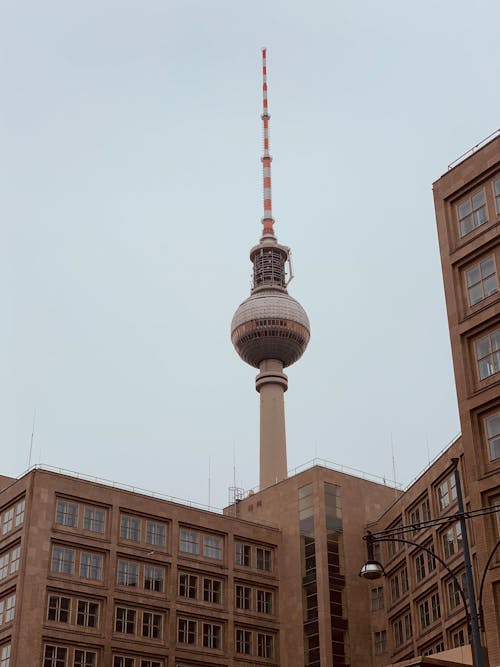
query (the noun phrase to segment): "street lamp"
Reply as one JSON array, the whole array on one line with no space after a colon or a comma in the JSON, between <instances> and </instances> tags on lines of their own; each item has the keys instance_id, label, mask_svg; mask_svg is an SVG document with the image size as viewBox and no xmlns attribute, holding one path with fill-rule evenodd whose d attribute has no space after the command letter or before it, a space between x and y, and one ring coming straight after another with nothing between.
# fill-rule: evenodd
<instances>
[{"instance_id":1,"label":"street lamp","mask_svg":"<svg viewBox=\"0 0 500 667\"><path fill-rule=\"evenodd\" d=\"M368 531L364 538L367 544L367 560L361 569L359 575L365 579L372 580L385 576L384 568L374 557L374 542L396 542L416 546L425 551L438 561L446 569L453 579L455 587L459 591L470 628L472 648L475 667L485 667L483 657L480 635L480 622L482 625L482 597L487 570L497 549L500 545L500 539L496 544L487 561L481 580L479 597L477 606L474 587L466 518L472 518L499 511L498 506L465 512L460 477L458 469L458 458L453 458L453 462L457 496L458 512L453 515L441 518L429 520L372 533ZM461 527L467 595L454 573L443 559L432 550L406 537L407 533L433 526L444 525L459 521ZM479 606L479 615L477 610Z\"/></svg>"}]
</instances>

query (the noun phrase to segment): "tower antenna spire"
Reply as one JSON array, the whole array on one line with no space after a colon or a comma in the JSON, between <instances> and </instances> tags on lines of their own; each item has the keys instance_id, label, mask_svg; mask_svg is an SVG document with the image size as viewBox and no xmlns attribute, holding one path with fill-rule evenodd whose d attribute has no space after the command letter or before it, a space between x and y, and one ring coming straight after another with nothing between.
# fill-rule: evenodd
<instances>
[{"instance_id":1,"label":"tower antenna spire","mask_svg":"<svg viewBox=\"0 0 500 667\"><path fill-rule=\"evenodd\" d=\"M262 221L263 225L263 236L274 236L274 219L272 213L271 173L271 166L272 158L269 153L269 123L270 117L268 105L267 65L267 47L262 47L262 77L263 109L261 118L263 122L263 155L261 159L263 167L263 185L264 213Z\"/></svg>"}]
</instances>

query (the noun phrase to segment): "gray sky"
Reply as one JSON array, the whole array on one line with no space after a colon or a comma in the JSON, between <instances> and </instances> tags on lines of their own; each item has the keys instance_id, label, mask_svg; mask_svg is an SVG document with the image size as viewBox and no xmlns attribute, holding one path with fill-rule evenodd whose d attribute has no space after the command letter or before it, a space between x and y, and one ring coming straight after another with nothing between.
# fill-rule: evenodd
<instances>
[{"instance_id":1,"label":"gray sky","mask_svg":"<svg viewBox=\"0 0 500 667\"><path fill-rule=\"evenodd\" d=\"M75 470L206 503L210 457L213 505L225 505L235 457L237 484L248 489L258 482L258 396L254 389L255 370L240 361L229 340L232 313L249 293L251 268L247 253L261 233L261 46L268 45L274 210L279 241L293 247L295 277L289 292L305 306L312 324L312 340L302 360L290 368L286 400L289 467L296 467L316 456L392 478L391 437L394 445L398 482L409 482L459 431L431 186L455 158L500 126L500 5L495 0L377 1L248 2L195 0L69 2L0 0L0 298L4 314L0 335L0 431L2 474L19 475L27 468L33 412L37 412L32 461Z\"/></svg>"}]
</instances>

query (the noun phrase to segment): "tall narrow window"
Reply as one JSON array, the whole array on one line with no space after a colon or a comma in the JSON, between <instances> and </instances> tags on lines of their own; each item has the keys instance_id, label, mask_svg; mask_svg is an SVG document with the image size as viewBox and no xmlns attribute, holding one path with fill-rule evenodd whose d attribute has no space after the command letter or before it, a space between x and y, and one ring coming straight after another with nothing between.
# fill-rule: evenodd
<instances>
[{"instance_id":1,"label":"tall narrow window","mask_svg":"<svg viewBox=\"0 0 500 667\"><path fill-rule=\"evenodd\" d=\"M207 648L214 649L221 649L221 644L222 628L220 625L212 623L203 623L202 629L203 631L203 646Z\"/></svg>"},{"instance_id":2,"label":"tall narrow window","mask_svg":"<svg viewBox=\"0 0 500 667\"><path fill-rule=\"evenodd\" d=\"M483 380L497 373L500 369L500 329L499 329L479 339L475 343L476 355L478 367L479 379Z\"/></svg>"},{"instance_id":3,"label":"tall narrow window","mask_svg":"<svg viewBox=\"0 0 500 667\"><path fill-rule=\"evenodd\" d=\"M141 524L141 520L138 518L126 515L121 515L120 526L120 538L122 539L139 542L140 540Z\"/></svg>"},{"instance_id":4,"label":"tall narrow window","mask_svg":"<svg viewBox=\"0 0 500 667\"><path fill-rule=\"evenodd\" d=\"M484 190L480 190L470 197L460 202L458 206L458 217L460 229L460 236L464 237L478 227L487 222L487 213Z\"/></svg>"},{"instance_id":5,"label":"tall narrow window","mask_svg":"<svg viewBox=\"0 0 500 667\"><path fill-rule=\"evenodd\" d=\"M251 594L252 590L250 587L241 585L236 585L236 607L239 609L243 609L247 610L251 609Z\"/></svg>"},{"instance_id":6,"label":"tall narrow window","mask_svg":"<svg viewBox=\"0 0 500 667\"><path fill-rule=\"evenodd\" d=\"M117 607L115 611L115 631L118 632L128 634L135 634L136 618L136 610L130 609L123 607Z\"/></svg>"},{"instance_id":7,"label":"tall narrow window","mask_svg":"<svg viewBox=\"0 0 500 667\"><path fill-rule=\"evenodd\" d=\"M198 582L198 578L197 576L185 573L179 573L179 596L187 598L195 599L197 598Z\"/></svg>"},{"instance_id":8,"label":"tall narrow window","mask_svg":"<svg viewBox=\"0 0 500 667\"><path fill-rule=\"evenodd\" d=\"M76 503L71 502L60 499L57 500L56 519L57 524L69 527L77 527L77 513L78 507Z\"/></svg>"},{"instance_id":9,"label":"tall narrow window","mask_svg":"<svg viewBox=\"0 0 500 667\"><path fill-rule=\"evenodd\" d=\"M235 564L248 567L251 565L251 546L240 542L236 542L235 547Z\"/></svg>"},{"instance_id":10,"label":"tall narrow window","mask_svg":"<svg viewBox=\"0 0 500 667\"><path fill-rule=\"evenodd\" d=\"M144 587L146 590L150 590L158 592L162 592L164 588L165 571L163 567L157 566L146 565L144 569Z\"/></svg>"},{"instance_id":11,"label":"tall narrow window","mask_svg":"<svg viewBox=\"0 0 500 667\"><path fill-rule=\"evenodd\" d=\"M89 552L82 552L80 560L80 577L95 580L101 580L103 577L103 555Z\"/></svg>"},{"instance_id":12,"label":"tall narrow window","mask_svg":"<svg viewBox=\"0 0 500 667\"><path fill-rule=\"evenodd\" d=\"M197 623L196 621L182 618L178 618L178 643L185 644L196 644Z\"/></svg>"},{"instance_id":13,"label":"tall narrow window","mask_svg":"<svg viewBox=\"0 0 500 667\"><path fill-rule=\"evenodd\" d=\"M497 279L494 258L491 256L467 269L466 272L466 280L468 293L469 305L472 306L487 298L498 291Z\"/></svg>"},{"instance_id":14,"label":"tall narrow window","mask_svg":"<svg viewBox=\"0 0 500 667\"><path fill-rule=\"evenodd\" d=\"M497 214L500 214L500 178L496 178L494 182L494 192L496 203L496 208Z\"/></svg>"},{"instance_id":15,"label":"tall narrow window","mask_svg":"<svg viewBox=\"0 0 500 667\"><path fill-rule=\"evenodd\" d=\"M117 584L125 586L138 587L138 575L139 567L137 563L123 560L118 560L117 579Z\"/></svg>"},{"instance_id":16,"label":"tall narrow window","mask_svg":"<svg viewBox=\"0 0 500 667\"><path fill-rule=\"evenodd\" d=\"M146 528L146 542L151 545L156 546L164 547L166 544L166 528L165 524L160 523L152 521L147 521Z\"/></svg>"},{"instance_id":17,"label":"tall narrow window","mask_svg":"<svg viewBox=\"0 0 500 667\"><path fill-rule=\"evenodd\" d=\"M22 524L24 520L25 506L25 498L17 503L15 511L15 525L16 527Z\"/></svg>"},{"instance_id":18,"label":"tall narrow window","mask_svg":"<svg viewBox=\"0 0 500 667\"><path fill-rule=\"evenodd\" d=\"M272 554L271 550L263 548L256 548L256 565L257 569L268 571L271 571L272 567Z\"/></svg>"},{"instance_id":19,"label":"tall narrow window","mask_svg":"<svg viewBox=\"0 0 500 667\"><path fill-rule=\"evenodd\" d=\"M223 543L221 537L205 535L203 539L203 555L206 557L215 559L220 560L222 559L222 547Z\"/></svg>"},{"instance_id":20,"label":"tall narrow window","mask_svg":"<svg viewBox=\"0 0 500 667\"><path fill-rule=\"evenodd\" d=\"M203 578L203 601L210 602L216 604L221 604L222 600L222 583L220 580L209 578Z\"/></svg>"},{"instance_id":21,"label":"tall narrow window","mask_svg":"<svg viewBox=\"0 0 500 667\"><path fill-rule=\"evenodd\" d=\"M199 554L199 536L197 532L187 529L181 528L180 533L180 537L179 548L181 552L193 554Z\"/></svg>"},{"instance_id":22,"label":"tall narrow window","mask_svg":"<svg viewBox=\"0 0 500 667\"><path fill-rule=\"evenodd\" d=\"M67 574L74 574L75 556L74 549L57 546L53 546L51 568L52 572Z\"/></svg>"},{"instance_id":23,"label":"tall narrow window","mask_svg":"<svg viewBox=\"0 0 500 667\"><path fill-rule=\"evenodd\" d=\"M160 614L149 612L143 612L142 636L150 638L161 639L162 635L162 615Z\"/></svg>"},{"instance_id":24,"label":"tall narrow window","mask_svg":"<svg viewBox=\"0 0 500 667\"><path fill-rule=\"evenodd\" d=\"M105 510L98 508L88 506L84 508L84 529L93 532L100 533L104 533L105 525Z\"/></svg>"},{"instance_id":25,"label":"tall narrow window","mask_svg":"<svg viewBox=\"0 0 500 667\"><path fill-rule=\"evenodd\" d=\"M251 655L252 651L252 633L249 631L241 629L236 629L236 652L242 654Z\"/></svg>"},{"instance_id":26,"label":"tall narrow window","mask_svg":"<svg viewBox=\"0 0 500 667\"><path fill-rule=\"evenodd\" d=\"M490 460L495 460L500 458L500 412L487 417L486 422L486 428Z\"/></svg>"},{"instance_id":27,"label":"tall narrow window","mask_svg":"<svg viewBox=\"0 0 500 667\"><path fill-rule=\"evenodd\" d=\"M259 657L268 658L274 658L274 636L266 633L257 633L257 653Z\"/></svg>"}]
</instances>

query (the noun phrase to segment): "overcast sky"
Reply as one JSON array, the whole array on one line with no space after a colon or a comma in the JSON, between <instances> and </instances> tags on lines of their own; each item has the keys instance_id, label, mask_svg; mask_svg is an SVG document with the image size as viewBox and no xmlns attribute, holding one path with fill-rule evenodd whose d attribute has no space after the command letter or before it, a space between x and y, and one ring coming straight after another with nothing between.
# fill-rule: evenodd
<instances>
[{"instance_id":1,"label":"overcast sky","mask_svg":"<svg viewBox=\"0 0 500 667\"><path fill-rule=\"evenodd\" d=\"M275 226L279 241L292 247L295 277L289 289L309 313L312 331L310 345L300 362L288 369L286 409L289 468L319 457L388 478L393 478L392 443L398 482L407 483L459 432L459 426L432 197L432 184L454 159L500 126L500 6L496 0L325 1L145 0L34 1L0 0L0 299L4 315L0 329L0 473L17 476L27 469L33 416L36 410L32 463L45 463L207 504L210 466L212 506L226 505L235 460L237 485L248 489L258 483L259 400L253 384L256 371L239 360L228 337L231 318L239 303L249 295L251 267L247 254L261 232L261 46L267 45Z\"/></svg>"}]
</instances>

